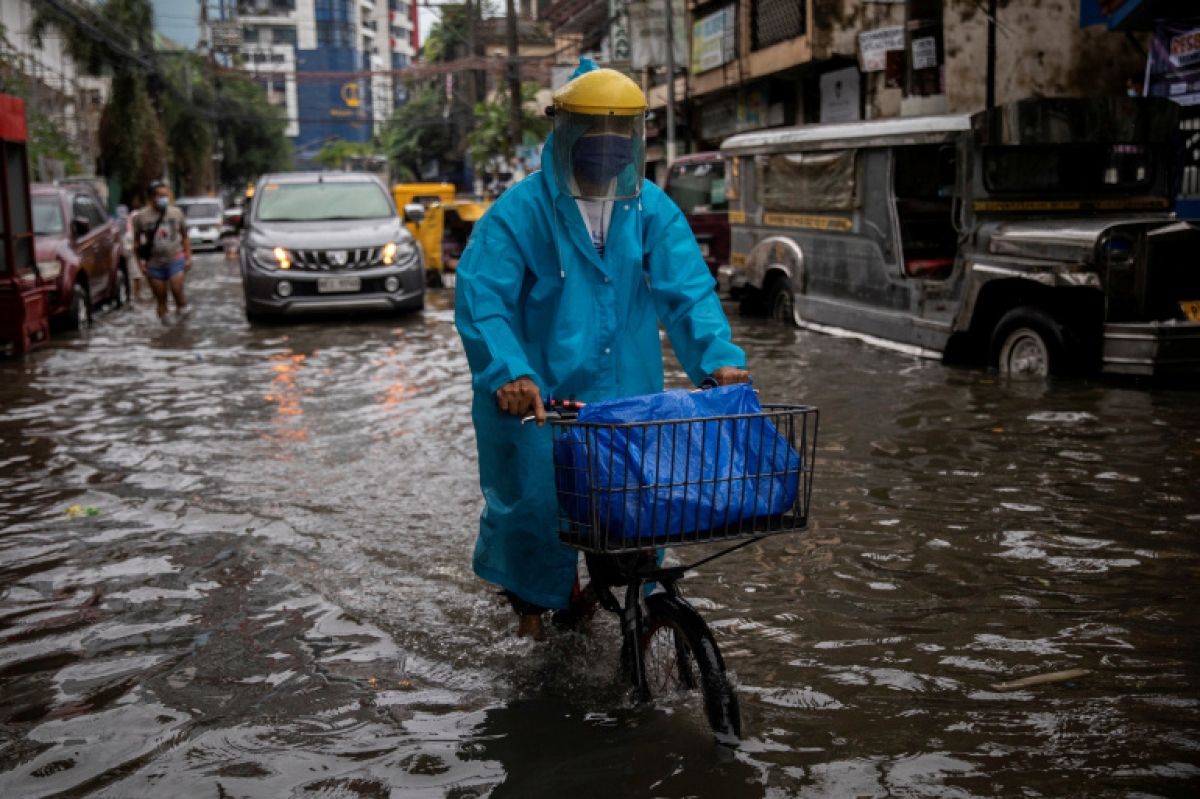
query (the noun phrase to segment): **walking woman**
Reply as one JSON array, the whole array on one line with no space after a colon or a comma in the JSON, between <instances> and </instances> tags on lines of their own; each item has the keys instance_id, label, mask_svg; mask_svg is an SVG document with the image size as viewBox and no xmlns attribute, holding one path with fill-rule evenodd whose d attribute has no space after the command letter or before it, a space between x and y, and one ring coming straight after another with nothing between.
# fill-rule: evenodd
<instances>
[{"instance_id":1,"label":"walking woman","mask_svg":"<svg viewBox=\"0 0 1200 799\"><path fill-rule=\"evenodd\" d=\"M184 294L185 273L192 266L192 253L184 214L178 207L171 205L169 190L165 184L157 181L149 186L150 204L136 215L134 230L138 260L141 271L147 277L156 302L159 319L166 323L168 310L168 292L173 298L176 309L181 317L191 312Z\"/></svg>"}]
</instances>

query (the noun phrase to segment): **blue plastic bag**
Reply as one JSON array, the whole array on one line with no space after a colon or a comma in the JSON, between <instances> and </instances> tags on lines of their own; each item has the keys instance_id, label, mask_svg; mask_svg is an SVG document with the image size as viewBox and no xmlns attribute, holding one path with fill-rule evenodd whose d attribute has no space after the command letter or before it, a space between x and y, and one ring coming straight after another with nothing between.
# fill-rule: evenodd
<instances>
[{"instance_id":1,"label":"blue plastic bag","mask_svg":"<svg viewBox=\"0 0 1200 799\"><path fill-rule=\"evenodd\" d=\"M799 488L802 459L766 416L730 419L721 417L763 413L753 388L743 384L698 392L676 391L590 403L579 412L578 423L556 438L554 452L559 503L572 521L611 542L652 544L684 540L697 534L735 534L759 518L777 516L793 509ZM618 426L632 422L655 422L660 424Z\"/></svg>"}]
</instances>

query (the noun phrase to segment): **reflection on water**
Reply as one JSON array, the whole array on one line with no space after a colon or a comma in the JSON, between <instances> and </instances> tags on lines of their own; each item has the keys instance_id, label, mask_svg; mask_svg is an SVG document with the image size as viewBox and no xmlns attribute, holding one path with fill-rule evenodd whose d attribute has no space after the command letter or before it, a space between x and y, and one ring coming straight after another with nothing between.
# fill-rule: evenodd
<instances>
[{"instance_id":1,"label":"reflection on water","mask_svg":"<svg viewBox=\"0 0 1200 799\"><path fill-rule=\"evenodd\" d=\"M195 317L163 329L146 309L104 317L93 333L0 369L0 796L707 796L1186 796L1200 783L1197 605L1200 439L1195 394L1089 382L1027 386L756 322L734 320L765 398L810 401L823 409L813 530L764 542L699 569L684 586L711 624L738 684L748 738L736 753L717 751L695 720L669 706L631 706L616 675L617 631L612 619L598 619L590 636L560 633L544 646L512 639L510 614L468 566L479 501L465 371L446 295L434 294L423 316L249 329L241 319L240 286L229 265L214 257L194 271ZM1074 677L1012 682L1074 669Z\"/></svg>"}]
</instances>

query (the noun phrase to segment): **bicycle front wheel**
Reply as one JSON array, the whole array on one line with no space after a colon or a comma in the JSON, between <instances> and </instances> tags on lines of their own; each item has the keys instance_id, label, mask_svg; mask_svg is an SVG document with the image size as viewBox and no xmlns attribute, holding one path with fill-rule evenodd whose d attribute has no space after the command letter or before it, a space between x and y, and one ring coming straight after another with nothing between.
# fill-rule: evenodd
<instances>
[{"instance_id":1,"label":"bicycle front wheel","mask_svg":"<svg viewBox=\"0 0 1200 799\"><path fill-rule=\"evenodd\" d=\"M741 736L740 711L735 691L726 673L725 666L715 639L700 614L682 598L661 594L654 594L646 598L647 614L644 619L640 641L640 651L648 694L653 698L676 700L685 705L690 703L703 704L704 715L720 743L735 745ZM633 671L626 643L623 653L627 674Z\"/></svg>"}]
</instances>

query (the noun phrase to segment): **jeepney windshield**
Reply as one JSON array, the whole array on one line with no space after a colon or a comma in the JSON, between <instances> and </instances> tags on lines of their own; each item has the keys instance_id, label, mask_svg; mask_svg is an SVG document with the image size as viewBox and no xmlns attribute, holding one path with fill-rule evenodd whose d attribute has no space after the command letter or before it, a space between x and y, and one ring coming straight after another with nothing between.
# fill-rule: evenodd
<instances>
[{"instance_id":1,"label":"jeepney windshield","mask_svg":"<svg viewBox=\"0 0 1200 799\"><path fill-rule=\"evenodd\" d=\"M993 193L1028 193L1070 195L1074 196L1107 193L1124 193L1148 189L1153 181L1153 162L1151 148L1141 144L1074 144L1070 145L1040 145L988 146L983 149L983 175L986 188Z\"/></svg>"},{"instance_id":2,"label":"jeepney windshield","mask_svg":"<svg viewBox=\"0 0 1200 799\"><path fill-rule=\"evenodd\" d=\"M728 207L726 195L725 170L723 161L703 163L676 164L671 171L666 192L685 214L713 211L726 211Z\"/></svg>"}]
</instances>

